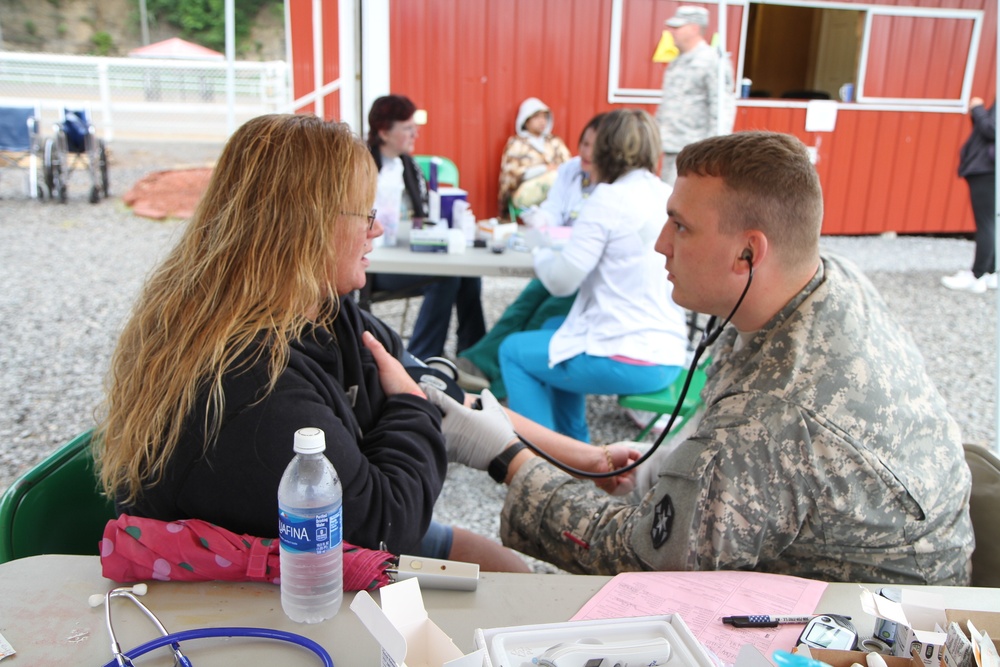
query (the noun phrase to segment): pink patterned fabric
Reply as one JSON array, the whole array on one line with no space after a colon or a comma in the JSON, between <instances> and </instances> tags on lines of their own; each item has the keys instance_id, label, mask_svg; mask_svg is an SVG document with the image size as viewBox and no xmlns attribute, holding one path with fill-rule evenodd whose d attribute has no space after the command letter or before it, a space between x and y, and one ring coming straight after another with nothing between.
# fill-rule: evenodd
<instances>
[{"instance_id":1,"label":"pink patterned fabric","mask_svg":"<svg viewBox=\"0 0 1000 667\"><path fill-rule=\"evenodd\" d=\"M168 522L124 515L107 523L100 547L103 576L120 583L149 580L174 581L254 581L280 583L279 540L240 535L201 520L193 519ZM344 591L373 590L390 582L386 569L394 566L396 558L387 552L365 549L343 542Z\"/></svg>"}]
</instances>

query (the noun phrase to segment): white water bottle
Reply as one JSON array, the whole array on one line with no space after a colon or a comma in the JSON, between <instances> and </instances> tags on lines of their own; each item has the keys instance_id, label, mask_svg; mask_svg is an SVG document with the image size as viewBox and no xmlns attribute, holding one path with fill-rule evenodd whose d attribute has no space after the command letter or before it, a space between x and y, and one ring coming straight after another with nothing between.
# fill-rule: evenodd
<instances>
[{"instance_id":1,"label":"white water bottle","mask_svg":"<svg viewBox=\"0 0 1000 667\"><path fill-rule=\"evenodd\" d=\"M323 453L326 449L324 432L317 428L304 428L296 431L294 438L295 455L283 474L278 490L280 553L280 584L282 609L292 621L314 624L337 615L343 597L342 546L342 486L333 466Z\"/></svg>"}]
</instances>

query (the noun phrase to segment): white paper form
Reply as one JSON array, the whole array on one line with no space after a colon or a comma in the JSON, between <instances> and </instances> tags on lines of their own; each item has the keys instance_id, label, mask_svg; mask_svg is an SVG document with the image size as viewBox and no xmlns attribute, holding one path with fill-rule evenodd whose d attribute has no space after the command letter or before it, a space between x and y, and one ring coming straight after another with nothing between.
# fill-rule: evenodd
<instances>
[{"instance_id":1,"label":"white paper form","mask_svg":"<svg viewBox=\"0 0 1000 667\"><path fill-rule=\"evenodd\" d=\"M762 573L723 571L719 572L667 572L625 573L614 576L571 620L630 617L671 613L679 614L700 642L727 664L734 664L740 649L744 644L751 644L768 657L774 649L791 650L804 625L780 625L775 628L734 628L722 623L722 616L747 615L807 615L813 613L828 584L802 578Z\"/></svg>"}]
</instances>

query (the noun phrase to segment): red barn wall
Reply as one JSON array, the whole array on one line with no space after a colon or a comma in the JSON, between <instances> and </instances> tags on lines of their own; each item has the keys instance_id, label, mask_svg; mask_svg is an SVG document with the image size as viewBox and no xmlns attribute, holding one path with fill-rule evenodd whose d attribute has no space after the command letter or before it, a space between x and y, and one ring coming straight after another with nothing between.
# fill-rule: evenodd
<instances>
[{"instance_id":1,"label":"red barn wall","mask_svg":"<svg viewBox=\"0 0 1000 667\"><path fill-rule=\"evenodd\" d=\"M640 107L655 113L655 104L612 104L608 102L608 72L612 0L390 0L390 75L392 92L406 94L428 112L428 124L422 128L415 152L445 155L455 161L475 212L480 218L495 215L499 161L521 100L534 95L553 109L556 131L574 151L581 128L594 113L622 106ZM842 234L961 232L974 229L965 183L956 176L958 148L969 132L969 120L961 113L909 110L879 111L858 104L841 106L833 133L806 133L804 103L778 99L740 101L735 129L766 129L792 133L814 148L826 200L825 233ZM905 69L869 68L866 91L883 96L955 96L964 68L968 28L955 21L875 21L871 63L880 63L880 48L886 56L905 57ZM619 85L624 88L659 88L664 66L650 62L665 21L682 2L675 0L625 0L624 7ZM971 95L992 101L995 93L997 8L994 0L898 0L887 5L984 10L984 19ZM743 6L733 4L727 11L727 47L738 64ZM300 54L295 53L296 96L300 96ZM305 34L311 42L311 30L292 35L293 45ZM326 53L337 56L328 31ZM709 5L714 33L716 7ZM288 0L309 6L308 0Z\"/></svg>"},{"instance_id":2,"label":"red barn wall","mask_svg":"<svg viewBox=\"0 0 1000 667\"><path fill-rule=\"evenodd\" d=\"M291 54L292 99L298 99L314 90L313 4L311 0L285 0L289 18L288 35ZM340 75L338 30L339 26L337 2L322 2L323 66L323 85L338 79ZM324 97L324 119L338 118L340 114L340 93L335 91ZM315 113L316 109L315 104L310 103L297 108L296 113Z\"/></svg>"}]
</instances>

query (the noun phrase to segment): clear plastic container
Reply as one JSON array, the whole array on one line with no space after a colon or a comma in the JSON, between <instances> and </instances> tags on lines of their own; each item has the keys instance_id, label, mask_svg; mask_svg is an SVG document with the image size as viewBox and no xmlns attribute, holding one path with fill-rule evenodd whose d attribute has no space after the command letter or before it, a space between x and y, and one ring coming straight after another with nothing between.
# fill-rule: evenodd
<instances>
[{"instance_id":1,"label":"clear plastic container","mask_svg":"<svg viewBox=\"0 0 1000 667\"><path fill-rule=\"evenodd\" d=\"M325 436L321 429L304 427L295 433L294 447L296 454L284 472L278 490L281 582L281 607L291 620L304 623L315 623L334 617L340 609L343 595L342 548L342 487L334 467L325 456Z\"/></svg>"}]
</instances>

